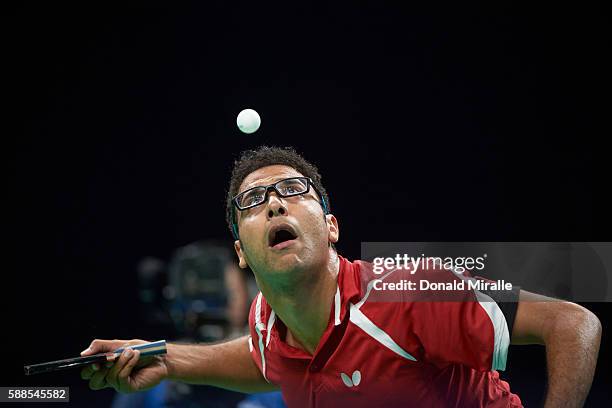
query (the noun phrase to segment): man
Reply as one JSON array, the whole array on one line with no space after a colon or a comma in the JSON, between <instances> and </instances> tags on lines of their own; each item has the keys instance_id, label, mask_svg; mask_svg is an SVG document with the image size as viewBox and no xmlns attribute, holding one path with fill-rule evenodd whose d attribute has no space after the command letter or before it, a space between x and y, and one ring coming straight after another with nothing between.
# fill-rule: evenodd
<instances>
[{"instance_id":1,"label":"man","mask_svg":"<svg viewBox=\"0 0 612 408\"><path fill-rule=\"evenodd\" d=\"M92 366L81 371L93 390L110 387L122 392L133 392L151 387L165 379L212 385L245 392L281 389L285 400L290 407L348 404L352 406L521 406L520 400L499 377L496 369L504 369L510 336L513 344L544 344L546 348L548 375L547 407L583 405L592 381L601 337L601 324L591 312L573 303L545 301L550 299L522 291L513 307L500 307L494 302L369 302L368 282L373 281L367 263L348 261L337 254L334 245L339 240L339 222L329 211L329 201L317 169L291 149L263 147L246 153L235 163L228 193L227 210L228 223L236 239L234 244L241 268L251 267L261 292L254 301L249 316L251 336L216 345L169 345L167 356L139 361L139 352L127 350L117 360L106 367ZM83 355L113 350L127 342L117 340L94 340Z\"/></svg>"}]
</instances>

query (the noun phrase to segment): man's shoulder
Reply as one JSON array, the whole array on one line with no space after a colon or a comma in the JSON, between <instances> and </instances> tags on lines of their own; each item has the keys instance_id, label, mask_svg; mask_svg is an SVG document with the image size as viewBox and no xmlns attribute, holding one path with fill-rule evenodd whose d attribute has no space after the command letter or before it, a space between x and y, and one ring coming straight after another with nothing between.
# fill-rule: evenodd
<instances>
[{"instance_id":1,"label":"man's shoulder","mask_svg":"<svg viewBox=\"0 0 612 408\"><path fill-rule=\"evenodd\" d=\"M373 271L372 263L364 260L350 260L339 255L340 263L340 273L342 282L339 282L343 289L349 289L362 295L363 295L368 283L377 278Z\"/></svg>"},{"instance_id":2,"label":"man's shoulder","mask_svg":"<svg viewBox=\"0 0 612 408\"><path fill-rule=\"evenodd\" d=\"M373 271L373 266L371 262L363 260L358 259L354 260L350 260L338 254L340 261L340 268L344 270L345 273L356 276L363 277L368 281L376 276Z\"/></svg>"}]
</instances>

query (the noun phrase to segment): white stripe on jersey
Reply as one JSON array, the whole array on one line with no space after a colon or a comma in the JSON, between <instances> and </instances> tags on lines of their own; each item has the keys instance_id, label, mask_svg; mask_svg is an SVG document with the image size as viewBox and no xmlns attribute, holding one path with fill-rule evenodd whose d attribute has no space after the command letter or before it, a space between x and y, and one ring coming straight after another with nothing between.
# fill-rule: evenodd
<instances>
[{"instance_id":1,"label":"white stripe on jersey","mask_svg":"<svg viewBox=\"0 0 612 408\"><path fill-rule=\"evenodd\" d=\"M273 325L275 321L275 313L273 309L271 312L271 313L267 326L266 343L266 347L268 347L270 340L271 333Z\"/></svg>"},{"instance_id":2,"label":"white stripe on jersey","mask_svg":"<svg viewBox=\"0 0 612 408\"><path fill-rule=\"evenodd\" d=\"M340 318L341 301L340 294L339 286L337 286L337 290L335 295L334 304L334 309L335 321L334 325L337 326L341 323Z\"/></svg>"},{"instance_id":3,"label":"white stripe on jersey","mask_svg":"<svg viewBox=\"0 0 612 408\"><path fill-rule=\"evenodd\" d=\"M266 328L262 322L261 317L261 307L262 293L260 292L257 297L255 313L255 328L258 335L259 342L258 340L262 364L262 373L266 381L269 382L266 375L266 364L265 360L264 351L263 336L261 330Z\"/></svg>"},{"instance_id":4,"label":"white stripe on jersey","mask_svg":"<svg viewBox=\"0 0 612 408\"><path fill-rule=\"evenodd\" d=\"M350 321L361 329L367 334L386 347L397 354L405 358L414 361L418 361L414 357L400 347L388 334L378 327L366 316L359 309L356 305L350 303Z\"/></svg>"},{"instance_id":5,"label":"white stripe on jersey","mask_svg":"<svg viewBox=\"0 0 612 408\"><path fill-rule=\"evenodd\" d=\"M491 370L505 370L510 339L508 325L504 315L498 304L489 296L479 291L474 290L477 299L480 305L488 315L494 329L494 350ZM475 278L465 276L461 273L456 272L454 269L450 269L456 276L465 281L476 281Z\"/></svg>"},{"instance_id":6,"label":"white stripe on jersey","mask_svg":"<svg viewBox=\"0 0 612 408\"><path fill-rule=\"evenodd\" d=\"M361 329L367 334L383 345L402 357L414 361L418 361L414 357L400 347L387 333L377 326L366 316L360 311L360 309L366 301L376 280L383 280L398 269L394 269L379 278L370 280L367 286L366 293L362 299L356 304L350 304L350 321Z\"/></svg>"}]
</instances>

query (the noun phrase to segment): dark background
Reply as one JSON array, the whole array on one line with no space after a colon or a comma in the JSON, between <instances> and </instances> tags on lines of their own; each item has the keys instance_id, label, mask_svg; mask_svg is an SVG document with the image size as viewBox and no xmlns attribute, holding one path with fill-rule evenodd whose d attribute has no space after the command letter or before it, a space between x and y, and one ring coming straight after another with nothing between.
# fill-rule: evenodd
<instances>
[{"instance_id":1,"label":"dark background","mask_svg":"<svg viewBox=\"0 0 612 408\"><path fill-rule=\"evenodd\" d=\"M233 161L241 150L264 144L291 145L319 166L341 229L340 254L359 259L361 241L610 241L609 161L606 140L611 135L609 93L610 13L599 2L582 2L566 6L558 3L506 2L494 8L472 4L405 7L379 2L301 2L297 5L224 2L202 2L172 6L166 2L55 4L30 2L6 9L2 18L5 112L3 143L7 242L2 282L4 366L0 385L71 385L73 405L105 406L113 396L110 390L93 393L74 371L24 378L22 365L76 355L94 338L140 338L148 329L138 320L135 265L145 254L166 258L175 248L201 238L232 239L224 222L224 197ZM545 386L545 360L543 347L511 347L508 371L502 375L528 406L540 405ZM601 319L605 329L598 369L588 405L595 406L608 402L611 307L602 303L588 305ZM262 128L252 136L240 133L235 124L236 113L250 106L262 115Z\"/></svg>"}]
</instances>

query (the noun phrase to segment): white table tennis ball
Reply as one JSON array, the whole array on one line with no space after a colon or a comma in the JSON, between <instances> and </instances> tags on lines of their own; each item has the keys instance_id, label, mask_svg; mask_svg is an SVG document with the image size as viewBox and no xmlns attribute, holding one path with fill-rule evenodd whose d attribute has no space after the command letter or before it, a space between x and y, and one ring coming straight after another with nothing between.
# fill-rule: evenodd
<instances>
[{"instance_id":1,"label":"white table tennis ball","mask_svg":"<svg viewBox=\"0 0 612 408\"><path fill-rule=\"evenodd\" d=\"M255 110L251 109L244 109L238 114L237 119L237 125L240 130L244 133L249 134L253 133L258 130L261 124L261 119L259 115Z\"/></svg>"}]
</instances>

